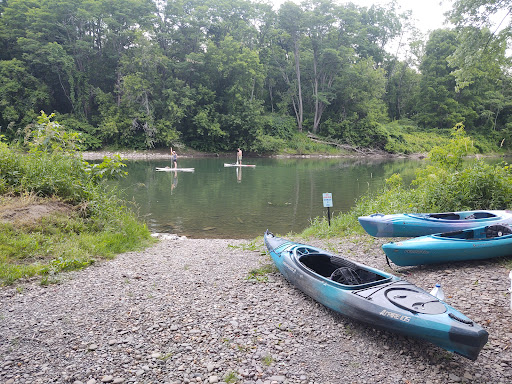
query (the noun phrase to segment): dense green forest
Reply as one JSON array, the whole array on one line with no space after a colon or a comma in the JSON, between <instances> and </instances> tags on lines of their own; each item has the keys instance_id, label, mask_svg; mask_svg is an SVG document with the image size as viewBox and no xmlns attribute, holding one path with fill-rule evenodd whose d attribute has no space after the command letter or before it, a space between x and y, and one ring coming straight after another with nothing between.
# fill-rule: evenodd
<instances>
[{"instance_id":1,"label":"dense green forest","mask_svg":"<svg viewBox=\"0 0 512 384\"><path fill-rule=\"evenodd\" d=\"M250 0L0 0L0 133L9 141L21 141L32 129L40 111L55 112L57 120L68 130L80 132L86 149L106 147L146 148L182 145L205 151L229 151L239 146L257 153L278 151L299 132L310 132L351 145L403 152L404 132L440 132L462 122L470 135L483 137L497 146L512 147L512 78L506 49L510 34L510 26L501 26L499 33L490 23L490 15L511 6L509 1L457 0L449 17L457 28L436 30L426 36L419 35L408 12L398 12L395 5L364 7L327 0L305 1L299 5L288 1L275 10L268 2Z\"/></svg>"}]
</instances>

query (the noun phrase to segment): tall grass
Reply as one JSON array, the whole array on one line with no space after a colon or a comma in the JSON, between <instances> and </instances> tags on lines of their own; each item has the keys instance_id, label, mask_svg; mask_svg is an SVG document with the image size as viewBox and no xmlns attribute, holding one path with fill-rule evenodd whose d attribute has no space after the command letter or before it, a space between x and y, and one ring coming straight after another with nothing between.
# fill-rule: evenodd
<instances>
[{"instance_id":1,"label":"tall grass","mask_svg":"<svg viewBox=\"0 0 512 384\"><path fill-rule=\"evenodd\" d=\"M57 278L58 272L83 268L102 258L109 258L119 253L144 247L152 241L149 230L120 199L90 172L80 156L74 153L36 151L27 153L0 143L0 191L3 197L0 205L3 212L17 212L21 206L31 207L35 204L51 206L58 204L67 208L56 210L49 215L26 219L5 221L0 223L0 283L10 284L20 279L41 275L44 282Z\"/></svg>"}]
</instances>

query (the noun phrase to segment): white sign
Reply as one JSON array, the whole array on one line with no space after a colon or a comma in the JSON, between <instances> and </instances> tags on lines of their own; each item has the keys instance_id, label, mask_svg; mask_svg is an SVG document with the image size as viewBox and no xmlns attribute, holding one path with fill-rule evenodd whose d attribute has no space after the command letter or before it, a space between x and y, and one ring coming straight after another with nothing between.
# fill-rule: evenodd
<instances>
[{"instance_id":1,"label":"white sign","mask_svg":"<svg viewBox=\"0 0 512 384\"><path fill-rule=\"evenodd\" d=\"M326 207L333 207L332 198L332 193L323 193L323 206Z\"/></svg>"}]
</instances>

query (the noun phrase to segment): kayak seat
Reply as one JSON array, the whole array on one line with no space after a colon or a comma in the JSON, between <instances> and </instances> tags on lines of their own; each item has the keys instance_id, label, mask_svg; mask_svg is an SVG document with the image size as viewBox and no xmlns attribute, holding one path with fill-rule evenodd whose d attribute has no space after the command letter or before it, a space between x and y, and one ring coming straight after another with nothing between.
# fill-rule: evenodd
<instances>
[{"instance_id":1,"label":"kayak seat","mask_svg":"<svg viewBox=\"0 0 512 384\"><path fill-rule=\"evenodd\" d=\"M448 212L444 213L437 213L429 214L428 216L432 218L447 220L460 220L460 215L457 214L452 212Z\"/></svg>"},{"instance_id":2,"label":"kayak seat","mask_svg":"<svg viewBox=\"0 0 512 384\"><path fill-rule=\"evenodd\" d=\"M475 212L465 217L464 219L467 220L481 219L488 218L496 217L496 215L492 213L488 212Z\"/></svg>"},{"instance_id":3,"label":"kayak seat","mask_svg":"<svg viewBox=\"0 0 512 384\"><path fill-rule=\"evenodd\" d=\"M497 215L493 213L489 212L476 212L474 213L475 219L481 219L488 218L497 217Z\"/></svg>"},{"instance_id":4,"label":"kayak seat","mask_svg":"<svg viewBox=\"0 0 512 384\"><path fill-rule=\"evenodd\" d=\"M359 285L363 283L362 279L360 277L354 269L347 267L340 267L333 272L330 277L333 281L337 282L344 285Z\"/></svg>"},{"instance_id":5,"label":"kayak seat","mask_svg":"<svg viewBox=\"0 0 512 384\"><path fill-rule=\"evenodd\" d=\"M450 232L442 233L436 236L443 237L453 238L464 239L474 239L475 237L474 230L457 230L459 231L454 231Z\"/></svg>"},{"instance_id":6,"label":"kayak seat","mask_svg":"<svg viewBox=\"0 0 512 384\"><path fill-rule=\"evenodd\" d=\"M304 254L298 258L302 265L316 273L324 277L345 285L356 285L376 283L387 278L388 277L380 275L368 270L361 268L357 264L339 256L316 253L317 254Z\"/></svg>"},{"instance_id":7,"label":"kayak seat","mask_svg":"<svg viewBox=\"0 0 512 384\"><path fill-rule=\"evenodd\" d=\"M487 227L485 231L486 233L486 238L491 238L503 236L512 234L512 230L509 226L505 225L498 224L496 225L492 225Z\"/></svg>"}]
</instances>

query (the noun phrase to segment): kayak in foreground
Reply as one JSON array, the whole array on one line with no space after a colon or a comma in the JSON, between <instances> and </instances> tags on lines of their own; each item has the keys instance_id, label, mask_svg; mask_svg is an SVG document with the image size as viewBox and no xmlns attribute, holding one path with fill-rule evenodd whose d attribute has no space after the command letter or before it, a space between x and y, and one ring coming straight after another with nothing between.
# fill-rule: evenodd
<instances>
[{"instance_id":1,"label":"kayak in foreground","mask_svg":"<svg viewBox=\"0 0 512 384\"><path fill-rule=\"evenodd\" d=\"M178 168L166 167L160 168L162 167L156 167L157 172L158 171L173 172L180 172L178 171L185 172L194 172L195 170L195 168Z\"/></svg>"},{"instance_id":2,"label":"kayak in foreground","mask_svg":"<svg viewBox=\"0 0 512 384\"><path fill-rule=\"evenodd\" d=\"M501 223L508 223L512 222L512 211L496 210L481 210L477 211L466 211L456 212L409 214L396 214L386 215L378 213L367 216L362 216L358 218L359 222L368 234L377 237L413 237L460 230Z\"/></svg>"},{"instance_id":3,"label":"kayak in foreground","mask_svg":"<svg viewBox=\"0 0 512 384\"><path fill-rule=\"evenodd\" d=\"M244 164L228 163L224 163L224 167L256 167L256 165L250 164Z\"/></svg>"},{"instance_id":4,"label":"kayak in foreground","mask_svg":"<svg viewBox=\"0 0 512 384\"><path fill-rule=\"evenodd\" d=\"M264 236L264 242L276 266L288 281L317 301L329 308L352 319L364 322L376 327L409 336L425 339L438 346L461 355L474 361L488 340L488 333L480 326L447 304L414 285L393 275L349 260L329 253L319 248L294 242L275 236L267 230Z\"/></svg>"},{"instance_id":5,"label":"kayak in foreground","mask_svg":"<svg viewBox=\"0 0 512 384\"><path fill-rule=\"evenodd\" d=\"M487 259L512 255L512 229L507 225L493 225L452 232L423 236L399 242L386 243L382 247L387 257L397 265L402 266L410 266L448 262Z\"/></svg>"}]
</instances>

